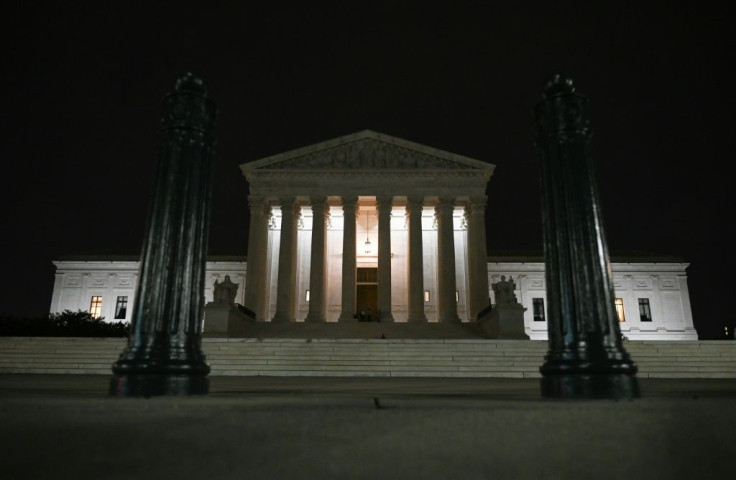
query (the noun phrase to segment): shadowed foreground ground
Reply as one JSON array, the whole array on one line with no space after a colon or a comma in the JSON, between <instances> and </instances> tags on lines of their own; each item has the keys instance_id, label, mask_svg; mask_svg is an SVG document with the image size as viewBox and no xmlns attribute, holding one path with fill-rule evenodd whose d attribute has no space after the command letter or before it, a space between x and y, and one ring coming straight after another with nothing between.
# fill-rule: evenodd
<instances>
[{"instance_id":1,"label":"shadowed foreground ground","mask_svg":"<svg viewBox=\"0 0 736 480\"><path fill-rule=\"evenodd\" d=\"M210 396L195 398L116 399L106 397L107 376L35 375L0 375L0 420L2 427L3 476L10 479L33 478L177 478L239 479L250 478L338 479L593 478L733 478L736 468L736 380L640 380L644 398L633 401L552 401L539 398L538 380L504 379L457 379L212 377Z\"/></svg>"}]
</instances>

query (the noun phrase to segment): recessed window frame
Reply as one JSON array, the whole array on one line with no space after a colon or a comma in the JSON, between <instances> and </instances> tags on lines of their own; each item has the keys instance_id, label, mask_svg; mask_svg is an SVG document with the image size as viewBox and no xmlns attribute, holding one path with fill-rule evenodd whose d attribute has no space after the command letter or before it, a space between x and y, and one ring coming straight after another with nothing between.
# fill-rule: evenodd
<instances>
[{"instance_id":1,"label":"recessed window frame","mask_svg":"<svg viewBox=\"0 0 736 480\"><path fill-rule=\"evenodd\" d=\"M546 321L544 301L544 298L539 297L532 299L533 313L533 320L536 322L542 322Z\"/></svg>"},{"instance_id":2,"label":"recessed window frame","mask_svg":"<svg viewBox=\"0 0 736 480\"><path fill-rule=\"evenodd\" d=\"M652 322L651 306L650 303L649 298L638 298L640 322Z\"/></svg>"},{"instance_id":3,"label":"recessed window frame","mask_svg":"<svg viewBox=\"0 0 736 480\"><path fill-rule=\"evenodd\" d=\"M89 310L90 315L95 318L100 318L102 311L102 304L103 296L92 296L91 298Z\"/></svg>"},{"instance_id":4,"label":"recessed window frame","mask_svg":"<svg viewBox=\"0 0 736 480\"><path fill-rule=\"evenodd\" d=\"M620 323L622 323L626 322L625 312L623 299L621 298L615 298L615 308L618 319Z\"/></svg>"},{"instance_id":5,"label":"recessed window frame","mask_svg":"<svg viewBox=\"0 0 736 480\"><path fill-rule=\"evenodd\" d=\"M127 316L128 296L117 296L116 302L114 319L119 320L124 320Z\"/></svg>"}]
</instances>

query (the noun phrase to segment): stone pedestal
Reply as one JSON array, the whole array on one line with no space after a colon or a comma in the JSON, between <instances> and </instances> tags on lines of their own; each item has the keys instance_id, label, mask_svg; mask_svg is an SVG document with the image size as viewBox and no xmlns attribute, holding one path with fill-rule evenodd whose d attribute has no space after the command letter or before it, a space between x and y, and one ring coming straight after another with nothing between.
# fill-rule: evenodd
<instances>
[{"instance_id":1,"label":"stone pedestal","mask_svg":"<svg viewBox=\"0 0 736 480\"><path fill-rule=\"evenodd\" d=\"M525 333L524 324L524 312L527 310L520 304L505 304L498 306L492 310L484 317L479 320L479 324L484 334L491 339L508 339L529 340L529 336Z\"/></svg>"},{"instance_id":2,"label":"stone pedestal","mask_svg":"<svg viewBox=\"0 0 736 480\"><path fill-rule=\"evenodd\" d=\"M247 324L256 322L255 318L250 317L233 305L213 303L211 302L204 307L205 315L204 328L203 333L205 337L241 337L246 334Z\"/></svg>"}]
</instances>

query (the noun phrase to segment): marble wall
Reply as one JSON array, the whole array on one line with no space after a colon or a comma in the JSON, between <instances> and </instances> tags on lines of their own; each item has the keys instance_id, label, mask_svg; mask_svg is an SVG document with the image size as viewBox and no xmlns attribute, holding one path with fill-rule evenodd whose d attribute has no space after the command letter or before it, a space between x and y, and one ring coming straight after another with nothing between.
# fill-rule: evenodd
<instances>
[{"instance_id":1,"label":"marble wall","mask_svg":"<svg viewBox=\"0 0 736 480\"><path fill-rule=\"evenodd\" d=\"M630 340L697 340L697 334L694 328L687 284L686 263L614 262L612 266L615 296L624 302L625 321L620 324L622 332ZM102 315L106 321L114 321L117 297L127 297L128 305L124 321L130 320L138 277L138 262L134 260L66 260L54 262L57 270L50 312L89 310L92 296L102 296ZM547 322L534 320L533 305L535 297L547 304L543 262L514 259L491 258L488 264L489 286L504 277L515 279L517 300L526 308L524 315L526 332L534 341L547 339ZM397 322L405 322L407 313L407 232L402 207L396 207L392 217L392 271L394 282L392 294L393 314ZM342 215L340 210L333 208L328 235L328 257L327 321L336 321L340 314L342 235ZM437 321L436 295L437 283L437 240L432 209L426 207L423 213L424 289L429 292L429 299L425 304L425 312L430 322ZM299 229L297 276L297 321L303 321L308 311L306 295L309 285L309 250L311 238L311 213L304 211L303 224ZM242 256L207 261L205 285L205 301L212 301L213 283L229 274L232 281L239 284L236 303L243 303L246 263ZM467 302L466 239L461 212L455 210L455 234L458 296L458 314L463 321L468 321L466 309ZM377 229L369 221L368 236L374 251L365 254L366 228L358 228L358 266L376 266ZM270 319L275 311L276 280L278 263L278 229L269 230L269 278L265 280L272 286ZM648 299L651 312L651 321L642 321L639 314L639 299ZM489 288L489 298L494 304L493 291Z\"/></svg>"}]
</instances>

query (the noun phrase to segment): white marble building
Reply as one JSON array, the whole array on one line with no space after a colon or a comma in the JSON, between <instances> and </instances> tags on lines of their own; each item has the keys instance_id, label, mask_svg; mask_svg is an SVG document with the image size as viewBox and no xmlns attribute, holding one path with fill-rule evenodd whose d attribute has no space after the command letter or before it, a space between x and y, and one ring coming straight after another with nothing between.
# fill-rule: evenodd
<instances>
[{"instance_id":1,"label":"white marble building","mask_svg":"<svg viewBox=\"0 0 736 480\"><path fill-rule=\"evenodd\" d=\"M207 265L205 300L211 302L213 282L227 275L240 286L236 302L253 310L260 321L289 322L353 322L358 311L365 311L384 322L471 322L494 299L491 287L503 275L515 279L517 300L525 307L525 329L530 338L539 340L547 338L543 258L487 258L484 220L487 183L494 171L493 165L370 131L366 131L241 165L250 186L250 211L249 262L242 258L211 258ZM612 263L617 306L624 334L631 339L697 339L692 320L686 277L686 264L679 262L629 261ZM133 305L138 265L135 259L83 259L56 261L57 275L50 311L89 309L109 320L128 319Z\"/></svg>"},{"instance_id":2,"label":"white marble building","mask_svg":"<svg viewBox=\"0 0 736 480\"><path fill-rule=\"evenodd\" d=\"M693 326L686 279L686 263L674 261L640 261L612 262L616 298L621 300L623 317L620 325L623 333L632 340L693 340L698 338ZM139 263L135 258L119 258L112 260L79 257L75 259L55 261L56 277L50 312L90 310L94 297L100 297L99 315L110 321L129 321L135 294ZM547 339L546 309L535 317L535 302L546 306L546 295L544 283L544 264L541 257L488 257L488 282L496 283L502 275L513 278L517 286L515 292L518 300L525 308L525 331L534 341ZM207 262L205 298L208 302L213 300L213 285L216 280L222 281L227 274L239 285L236 302L242 305L247 264L245 257L216 257ZM306 299L307 284L303 274L300 285L306 294L296 298L297 322L306 319L309 303ZM436 321L436 309L431 293L424 309L429 322ZM638 300L648 300L651 319L642 319ZM116 320L116 308L122 299L127 306L127 311ZM462 298L458 308L462 321L468 321ZM339 309L332 309L327 321L337 321ZM406 308L399 308L395 320L403 321L400 311ZM488 294L493 301L492 289ZM275 313L275 303L270 310Z\"/></svg>"}]
</instances>

